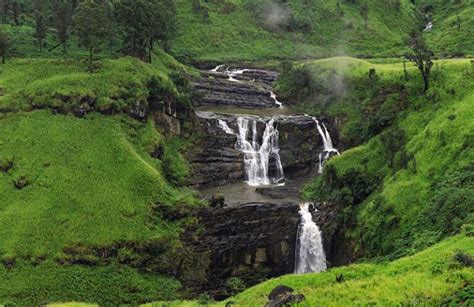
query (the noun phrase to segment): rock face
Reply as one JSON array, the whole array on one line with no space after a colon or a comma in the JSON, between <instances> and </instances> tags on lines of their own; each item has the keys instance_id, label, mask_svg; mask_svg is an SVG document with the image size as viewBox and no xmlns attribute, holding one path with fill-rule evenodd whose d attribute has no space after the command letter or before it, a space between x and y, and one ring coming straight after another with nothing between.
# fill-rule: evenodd
<instances>
[{"instance_id":1,"label":"rock face","mask_svg":"<svg viewBox=\"0 0 474 307\"><path fill-rule=\"evenodd\" d=\"M271 95L271 86L279 74L269 71L252 69L232 76L233 81L229 80L229 71L213 72L202 72L202 78L198 80L194 83L194 87L201 98L198 102L198 106L230 106L253 109L256 108L265 108L278 107Z\"/></svg>"},{"instance_id":2,"label":"rock face","mask_svg":"<svg viewBox=\"0 0 474 307\"><path fill-rule=\"evenodd\" d=\"M217 186L244 180L245 173L242 153L234 148L238 137L225 132L219 127L218 120L224 120L232 130L238 133L237 116L219 114L208 112L197 112L198 122L194 129L200 130L203 137L195 142L195 151L188 153L188 158L191 162L193 174L191 186ZM275 120L279 135L280 156L285 173L300 172L313 168L319 162L319 154L322 149L322 142L315 123L309 116L276 116ZM257 127L260 138L265 128L265 122L271 118L252 117L259 121Z\"/></svg>"},{"instance_id":3,"label":"rock face","mask_svg":"<svg viewBox=\"0 0 474 307\"><path fill-rule=\"evenodd\" d=\"M206 272L208 283L190 286L198 291L210 293L217 298L226 296L225 285L229 278L237 277L244 281L248 287L267 278L274 277L293 272L295 260L295 248L298 225L300 220L299 213L299 205L290 203L277 205L268 203L250 203L235 207L228 207L221 209L205 209L198 214L200 234L196 239L196 229L190 229L184 235L184 243L191 245L196 253L211 252L211 260Z\"/></svg>"},{"instance_id":4,"label":"rock face","mask_svg":"<svg viewBox=\"0 0 474 307\"><path fill-rule=\"evenodd\" d=\"M228 134L218 127L216 122L211 123L206 120L197 117L194 122L194 150L187 152L187 158L191 165L192 175L190 184L195 187L208 186L220 186L233 181L242 180L244 173L243 157L241 152L235 149L236 137Z\"/></svg>"},{"instance_id":5,"label":"rock face","mask_svg":"<svg viewBox=\"0 0 474 307\"><path fill-rule=\"evenodd\" d=\"M332 267L346 265L354 262L359 257L353 252L355 249L355 242L352 242L347 239L344 234L344 227L339 220L338 216L342 208L333 204L325 203L315 204L317 211L312 212L313 221L318 225L322 232L324 251L325 249L326 258L328 262L328 267Z\"/></svg>"}]
</instances>

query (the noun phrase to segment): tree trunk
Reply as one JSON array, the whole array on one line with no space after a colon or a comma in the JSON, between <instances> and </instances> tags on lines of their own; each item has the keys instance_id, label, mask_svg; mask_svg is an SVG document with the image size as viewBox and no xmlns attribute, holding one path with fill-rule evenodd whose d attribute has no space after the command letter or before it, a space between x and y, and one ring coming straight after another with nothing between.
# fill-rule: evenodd
<instances>
[{"instance_id":1,"label":"tree trunk","mask_svg":"<svg viewBox=\"0 0 474 307\"><path fill-rule=\"evenodd\" d=\"M6 58L5 60L6 56L5 51L3 51L2 54L2 64L5 64L6 60L5 62Z\"/></svg>"},{"instance_id":2,"label":"tree trunk","mask_svg":"<svg viewBox=\"0 0 474 307\"><path fill-rule=\"evenodd\" d=\"M149 50L148 54L149 58L149 63L152 63L152 56L153 44L153 40L151 37L149 40Z\"/></svg>"},{"instance_id":3,"label":"tree trunk","mask_svg":"<svg viewBox=\"0 0 474 307\"><path fill-rule=\"evenodd\" d=\"M424 92L426 92L429 88L429 77L427 73L423 72L422 74L424 83Z\"/></svg>"},{"instance_id":4,"label":"tree trunk","mask_svg":"<svg viewBox=\"0 0 474 307\"><path fill-rule=\"evenodd\" d=\"M93 52L93 47L90 47L89 50L89 70L91 74L92 72L92 68Z\"/></svg>"},{"instance_id":5,"label":"tree trunk","mask_svg":"<svg viewBox=\"0 0 474 307\"><path fill-rule=\"evenodd\" d=\"M62 43L63 47L63 52L66 53L67 51L66 41L65 41Z\"/></svg>"}]
</instances>

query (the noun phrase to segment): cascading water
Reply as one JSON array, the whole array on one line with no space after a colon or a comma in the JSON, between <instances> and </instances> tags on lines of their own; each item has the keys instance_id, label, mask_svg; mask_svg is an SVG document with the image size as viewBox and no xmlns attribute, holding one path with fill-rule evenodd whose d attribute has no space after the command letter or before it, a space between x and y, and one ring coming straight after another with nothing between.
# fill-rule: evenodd
<instances>
[{"instance_id":1,"label":"cascading water","mask_svg":"<svg viewBox=\"0 0 474 307\"><path fill-rule=\"evenodd\" d=\"M334 148L331 137L324 123L320 123L315 117L311 117L315 122L319 133L323 141L323 150L319 155L319 160L318 173L322 173L323 171L325 162L332 156L335 155L340 155L339 151L338 150ZM304 115L308 116L307 114Z\"/></svg>"},{"instance_id":2,"label":"cascading water","mask_svg":"<svg viewBox=\"0 0 474 307\"><path fill-rule=\"evenodd\" d=\"M296 249L296 255L295 274L316 273L324 271L327 269L326 259L322 241L322 235L317 225L313 222L310 207L314 205L310 203L300 204L301 223L298 229Z\"/></svg>"},{"instance_id":3,"label":"cascading water","mask_svg":"<svg viewBox=\"0 0 474 307\"><path fill-rule=\"evenodd\" d=\"M240 117L237 119L238 133L231 129L226 122L222 120L218 120L219 126L224 131L237 137L236 149L244 153L244 163L247 183L251 186L262 186L276 184L283 184L284 176L283 168L279 153L279 144L278 146L279 133L275 126L275 120L272 119L265 123L266 127L262 139L261 146L259 143L257 124L257 119ZM269 176L270 162L273 158L276 168L276 174L273 176Z\"/></svg>"},{"instance_id":4,"label":"cascading water","mask_svg":"<svg viewBox=\"0 0 474 307\"><path fill-rule=\"evenodd\" d=\"M252 71L252 69L230 69L224 64L220 65L209 71L214 72L219 72L223 73L228 76L228 80L234 82L241 82L240 80L236 79L237 76L242 74L246 72ZM279 106L281 108L283 108L283 104L277 99L276 95L273 90L269 90L271 91L268 91L275 104ZM252 82L255 81L254 79Z\"/></svg>"}]
</instances>

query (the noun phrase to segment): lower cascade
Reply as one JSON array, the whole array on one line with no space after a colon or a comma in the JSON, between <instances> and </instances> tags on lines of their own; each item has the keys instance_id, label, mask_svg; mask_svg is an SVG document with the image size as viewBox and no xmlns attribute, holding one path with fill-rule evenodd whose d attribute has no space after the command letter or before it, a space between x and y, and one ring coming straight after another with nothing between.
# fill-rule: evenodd
<instances>
[{"instance_id":1,"label":"lower cascade","mask_svg":"<svg viewBox=\"0 0 474 307\"><path fill-rule=\"evenodd\" d=\"M251 186L258 186L276 184L283 184L284 176L283 167L280 159L278 142L279 138L279 133L275 126L275 120L271 119L266 123L266 127L262 139L261 144L259 144L259 139L257 125L257 119L240 117L237 119L238 133L236 133L229 127L225 121L219 119L219 125L226 133L235 135L237 138L236 148L244 154L244 163L247 183ZM271 161L274 161L276 172L270 176L270 171Z\"/></svg>"},{"instance_id":2,"label":"lower cascade","mask_svg":"<svg viewBox=\"0 0 474 307\"><path fill-rule=\"evenodd\" d=\"M313 222L310 207L315 205L311 203L300 204L301 223L298 230L296 248L296 255L295 274L316 273L324 271L327 269L326 259L322 241L322 237L321 232L315 222Z\"/></svg>"}]
</instances>

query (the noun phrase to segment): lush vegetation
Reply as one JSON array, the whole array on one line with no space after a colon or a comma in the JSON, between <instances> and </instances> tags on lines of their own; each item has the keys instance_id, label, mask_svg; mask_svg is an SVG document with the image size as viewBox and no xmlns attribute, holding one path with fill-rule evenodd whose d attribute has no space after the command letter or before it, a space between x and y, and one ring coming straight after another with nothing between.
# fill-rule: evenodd
<instances>
[{"instance_id":1,"label":"lush vegetation","mask_svg":"<svg viewBox=\"0 0 474 307\"><path fill-rule=\"evenodd\" d=\"M340 220L348 228L347 239L356 243L355 249L358 255L370 257L382 256L397 257L412 253L459 231L460 227L473 221L474 185L472 138L474 129L472 122L473 84L474 65L468 60L439 61L434 64L432 75L433 86L423 95L423 82L418 70L408 62L405 71L402 64L374 64L366 61L347 58L314 61L310 64L294 67L283 76L278 87L281 93L289 97L295 97L301 103L298 107L315 114L336 117L341 124L340 138L345 147L355 147L329 162L323 175L306 188L305 196L311 199L329 201L340 206Z\"/></svg>"},{"instance_id":2,"label":"lush vegetation","mask_svg":"<svg viewBox=\"0 0 474 307\"><path fill-rule=\"evenodd\" d=\"M106 59L95 63L91 73L89 63L66 59L15 59L0 67L2 94L0 105L0 225L0 279L5 287L0 287L0 301L28 305L37 305L45 302L73 300L119 304L124 302L135 304L158 299L176 299L182 291L179 281L170 277L170 272L181 259L179 236L184 220L167 221L162 212L175 210L187 211L187 207L200 204L193 196L193 192L182 188L188 174L187 164L180 152L187 142L168 138L161 133L166 127L156 127L152 119L145 116L150 111L162 112L165 105L175 108L189 105L189 92L184 67L162 51L154 50L152 64L145 63L135 58ZM93 295L85 290L95 288Z\"/></svg>"},{"instance_id":3,"label":"lush vegetation","mask_svg":"<svg viewBox=\"0 0 474 307\"><path fill-rule=\"evenodd\" d=\"M196 204L190 192L175 187L167 181L167 177L178 178L183 175L181 167L185 163L166 140L154 128L153 123L142 124L124 116L105 117L94 114L81 119L70 116L52 115L49 110L26 113L7 114L0 121L1 137L0 163L3 170L0 174L0 191L2 198L0 209L0 257L3 264L0 273L2 284L9 287L0 287L0 301L11 301L28 305L38 304L46 301L79 300L95 302L143 302L162 297L176 297L179 283L157 275L168 268L156 264L152 276L133 268L151 257L163 263L167 253L179 247L178 237L181 222L171 222L164 219L153 209L164 204ZM161 145L167 153L160 160L151 158L150 153ZM136 249L148 247L154 254L135 255ZM92 286L98 290L92 294L83 290Z\"/></svg>"},{"instance_id":4,"label":"lush vegetation","mask_svg":"<svg viewBox=\"0 0 474 307\"><path fill-rule=\"evenodd\" d=\"M38 0L28 1L6 0L0 3L1 22L0 31L0 53L4 62L6 55L27 56L38 55L42 57L52 55L60 47L60 54L67 56L69 51L76 55L80 53L89 55L89 60L92 61L93 55L106 49L109 55L118 55L127 54L151 61L155 45L159 44L163 49L168 50L176 34L176 11L173 0L141 0L105 1L87 0L83 1L71 0Z\"/></svg>"},{"instance_id":5,"label":"lush vegetation","mask_svg":"<svg viewBox=\"0 0 474 307\"><path fill-rule=\"evenodd\" d=\"M388 263L367 263L332 269L319 274L289 275L273 279L251 288L221 303L190 301L161 302L145 305L154 307L163 306L220 306L230 301L235 306L264 306L268 301L268 295L276 286L283 285L293 288L295 292L303 294L306 299L299 306L324 306L381 305L427 304L431 305L468 304L473 303L474 291L472 283L474 272L470 266L469 260L474 253L474 240L470 229L470 235L458 235L433 246L413 256L407 257Z\"/></svg>"},{"instance_id":6,"label":"lush vegetation","mask_svg":"<svg viewBox=\"0 0 474 307\"><path fill-rule=\"evenodd\" d=\"M456 260L456 253L474 254L474 241L472 237L457 236L434 246L416 255L385 264L359 264L341 268L337 268L321 274L310 274L302 276L285 276L271 280L248 290L230 299L238 305L246 306L255 305L264 305L271 290L281 284L292 287L298 293L302 293L307 298L301 305L316 306L363 305L374 304L389 305L430 303L436 305L450 301L450 297L469 285L472 299L472 285L468 283L474 279L473 270ZM337 276L342 276L343 282L337 282Z\"/></svg>"},{"instance_id":7,"label":"lush vegetation","mask_svg":"<svg viewBox=\"0 0 474 307\"><path fill-rule=\"evenodd\" d=\"M414 8L410 1L367 1L367 19L363 18L362 4L356 1L295 1L249 1L245 0L207 1L197 1L177 0L179 26L178 34L173 51L180 60L191 61L196 59L217 61L304 58L317 58L341 54L351 54L361 56L394 56L403 54L403 39L409 29L414 26Z\"/></svg>"},{"instance_id":8,"label":"lush vegetation","mask_svg":"<svg viewBox=\"0 0 474 307\"><path fill-rule=\"evenodd\" d=\"M282 61L276 92L292 110L315 115L336 124L344 154L329 161L322 176L314 179L302 192L308 200L329 202L344 234L344 245L361 263L316 275L286 276L263 283L230 299L238 305L265 305L268 293L278 284L287 284L306 297L305 305L392 304L446 304L469 303L473 294L474 154L474 61L466 59L432 61L437 58L474 56L474 6L472 1L391 0L284 0L125 0L115 1L83 0L0 0L0 269L0 304L27 306L72 301L112 305L168 301L151 306L211 304L210 297L203 295L199 301L178 301L188 294L179 281L199 276L192 264L205 256L194 254L178 240L183 228L196 222L188 213L191 207L201 205L191 190L184 188L190 169L181 154L190 140L178 138L160 123L170 121L185 122L194 97L189 83L194 71L180 63L212 65L223 62L257 61L270 65ZM233 288L240 292L244 285L235 278ZM434 22L432 30L422 31L429 21Z\"/></svg>"},{"instance_id":9,"label":"lush vegetation","mask_svg":"<svg viewBox=\"0 0 474 307\"><path fill-rule=\"evenodd\" d=\"M474 41L471 39L474 35L474 3L472 0L462 1L429 1L421 0L416 2L421 13L426 16L433 22L433 27L432 31L426 32L426 38L436 53L442 57L453 56L459 57L466 56L474 56Z\"/></svg>"}]
</instances>

